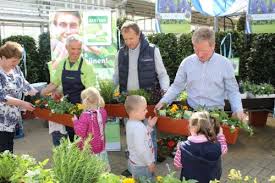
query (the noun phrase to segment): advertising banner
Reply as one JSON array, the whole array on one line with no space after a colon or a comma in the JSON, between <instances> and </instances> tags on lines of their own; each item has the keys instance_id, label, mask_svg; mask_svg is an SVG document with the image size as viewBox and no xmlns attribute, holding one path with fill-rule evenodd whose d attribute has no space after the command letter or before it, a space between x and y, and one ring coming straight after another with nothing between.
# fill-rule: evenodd
<instances>
[{"instance_id":1,"label":"advertising banner","mask_svg":"<svg viewBox=\"0 0 275 183\"><path fill-rule=\"evenodd\" d=\"M249 0L248 12L246 20L246 32L249 33L275 33L275 0Z\"/></svg>"},{"instance_id":2,"label":"advertising banner","mask_svg":"<svg viewBox=\"0 0 275 183\"><path fill-rule=\"evenodd\" d=\"M83 58L87 60L93 64L95 71L97 75L97 79L112 79L114 71L114 66L115 56L117 52L116 22L116 14L109 9L107 10L101 10L79 11L67 11L67 10L51 12L50 15L50 30L51 52L51 65L53 70L56 69L60 61L68 57L68 53L65 46L67 37L73 34L77 34L81 37L83 42L82 47L82 54Z\"/></svg>"},{"instance_id":3,"label":"advertising banner","mask_svg":"<svg viewBox=\"0 0 275 183\"><path fill-rule=\"evenodd\" d=\"M156 8L155 6L156 12L156 30L157 32L170 33L187 33L191 32L191 6L189 1L187 0L156 0Z\"/></svg>"}]
</instances>

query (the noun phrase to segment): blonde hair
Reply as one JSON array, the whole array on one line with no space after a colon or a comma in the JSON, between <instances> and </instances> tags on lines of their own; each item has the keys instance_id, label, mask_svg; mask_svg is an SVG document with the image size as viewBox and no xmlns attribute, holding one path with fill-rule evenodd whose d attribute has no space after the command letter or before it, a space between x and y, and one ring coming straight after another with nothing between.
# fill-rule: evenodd
<instances>
[{"instance_id":1,"label":"blonde hair","mask_svg":"<svg viewBox=\"0 0 275 183\"><path fill-rule=\"evenodd\" d=\"M84 109L96 108L100 107L104 107L105 105L105 104L104 100L100 94L100 93L97 89L93 87L89 87L81 92L81 94L82 104L84 105Z\"/></svg>"},{"instance_id":2,"label":"blonde hair","mask_svg":"<svg viewBox=\"0 0 275 183\"><path fill-rule=\"evenodd\" d=\"M201 134L205 135L208 140L214 142L217 140L216 137L217 133L219 133L219 129L220 125L219 122L212 118L210 116L209 112L205 111L199 111L201 112L196 112L192 114L191 118L189 120L189 127L195 127L197 130L197 134Z\"/></svg>"},{"instance_id":3,"label":"blonde hair","mask_svg":"<svg viewBox=\"0 0 275 183\"><path fill-rule=\"evenodd\" d=\"M0 57L4 56L5 57L8 59L13 58L21 59L22 58L23 48L21 45L16 42L8 41L4 44L4 45L0 47Z\"/></svg>"},{"instance_id":4,"label":"blonde hair","mask_svg":"<svg viewBox=\"0 0 275 183\"><path fill-rule=\"evenodd\" d=\"M125 104L124 104L126 112L129 114L131 112L135 111L140 105L141 104L146 103L146 99L142 96L136 95L130 95L132 96L127 96L126 101L125 99Z\"/></svg>"},{"instance_id":5,"label":"blonde hair","mask_svg":"<svg viewBox=\"0 0 275 183\"><path fill-rule=\"evenodd\" d=\"M202 41L208 41L210 46L216 45L215 44L215 35L214 31L207 27L202 27L196 30L195 31L192 36L192 43L195 44L200 43Z\"/></svg>"}]
</instances>

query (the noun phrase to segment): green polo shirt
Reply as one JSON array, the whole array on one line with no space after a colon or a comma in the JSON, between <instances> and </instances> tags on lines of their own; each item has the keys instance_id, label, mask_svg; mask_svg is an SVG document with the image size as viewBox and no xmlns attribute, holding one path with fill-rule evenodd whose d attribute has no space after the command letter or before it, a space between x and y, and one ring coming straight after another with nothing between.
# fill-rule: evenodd
<instances>
[{"instance_id":1,"label":"green polo shirt","mask_svg":"<svg viewBox=\"0 0 275 183\"><path fill-rule=\"evenodd\" d=\"M87 60L83 60L81 71L82 72L81 77L82 84L87 88L91 86L96 86L96 75L94 71L93 65L89 63L88 62ZM51 82L56 85L58 86L62 85L62 72L64 64L64 62L66 62L66 66L65 69L68 70L73 71L77 71L80 63L80 58L78 59L76 63L75 63L71 66L69 62L68 58L61 60L54 74L53 75Z\"/></svg>"}]
</instances>

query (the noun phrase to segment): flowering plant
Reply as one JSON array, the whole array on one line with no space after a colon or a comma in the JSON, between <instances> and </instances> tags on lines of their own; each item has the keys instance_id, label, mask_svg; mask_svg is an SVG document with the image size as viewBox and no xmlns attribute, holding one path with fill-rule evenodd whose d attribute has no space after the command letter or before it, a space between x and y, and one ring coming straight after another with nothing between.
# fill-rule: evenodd
<instances>
[{"instance_id":1,"label":"flowering plant","mask_svg":"<svg viewBox=\"0 0 275 183\"><path fill-rule=\"evenodd\" d=\"M229 116L226 112L218 110L214 110L210 112L210 116L214 118L220 122L221 124L225 124L229 126L231 132L234 132L236 127L238 127L245 130L246 131L251 135L253 135L253 130L247 123L234 118L230 117Z\"/></svg>"},{"instance_id":2,"label":"flowering plant","mask_svg":"<svg viewBox=\"0 0 275 183\"><path fill-rule=\"evenodd\" d=\"M53 98L49 96L48 96L37 99L34 103L35 107L43 108L46 109L50 109L52 113L63 114L69 114L79 116L82 112L84 108L85 107L81 104L77 104L75 105L69 102L66 96L63 97L59 99Z\"/></svg>"},{"instance_id":3,"label":"flowering plant","mask_svg":"<svg viewBox=\"0 0 275 183\"><path fill-rule=\"evenodd\" d=\"M158 145L158 155L159 155L163 157L169 156L174 157L176 150L177 144L182 141L186 140L186 138L182 136L169 136L167 137L158 139L157 143Z\"/></svg>"},{"instance_id":4,"label":"flowering plant","mask_svg":"<svg viewBox=\"0 0 275 183\"><path fill-rule=\"evenodd\" d=\"M163 108L159 110L158 111L158 115L161 116L166 116L175 119L189 119L192 113L189 109L188 106L180 104L171 104L173 105L164 104Z\"/></svg>"}]
</instances>

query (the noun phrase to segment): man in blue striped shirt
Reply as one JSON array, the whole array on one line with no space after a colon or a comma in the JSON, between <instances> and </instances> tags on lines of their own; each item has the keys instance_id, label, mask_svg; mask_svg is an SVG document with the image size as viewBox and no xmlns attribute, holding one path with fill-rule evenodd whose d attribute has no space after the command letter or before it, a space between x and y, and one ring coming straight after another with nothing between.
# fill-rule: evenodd
<instances>
[{"instance_id":1,"label":"man in blue striped shirt","mask_svg":"<svg viewBox=\"0 0 275 183\"><path fill-rule=\"evenodd\" d=\"M203 27L195 31L192 37L192 42L195 53L183 60L178 69L174 82L163 97L156 106L156 109L160 109L164 103L171 103L181 91L186 89L188 95L187 102L194 109L203 106L210 110L216 108L223 109L224 107L224 100L226 96L229 100L234 117L235 115L239 120L244 120L246 116L243 112L243 109L238 84L235 78L233 66L228 59L214 52L215 46L215 33L211 29Z\"/></svg>"}]
</instances>

